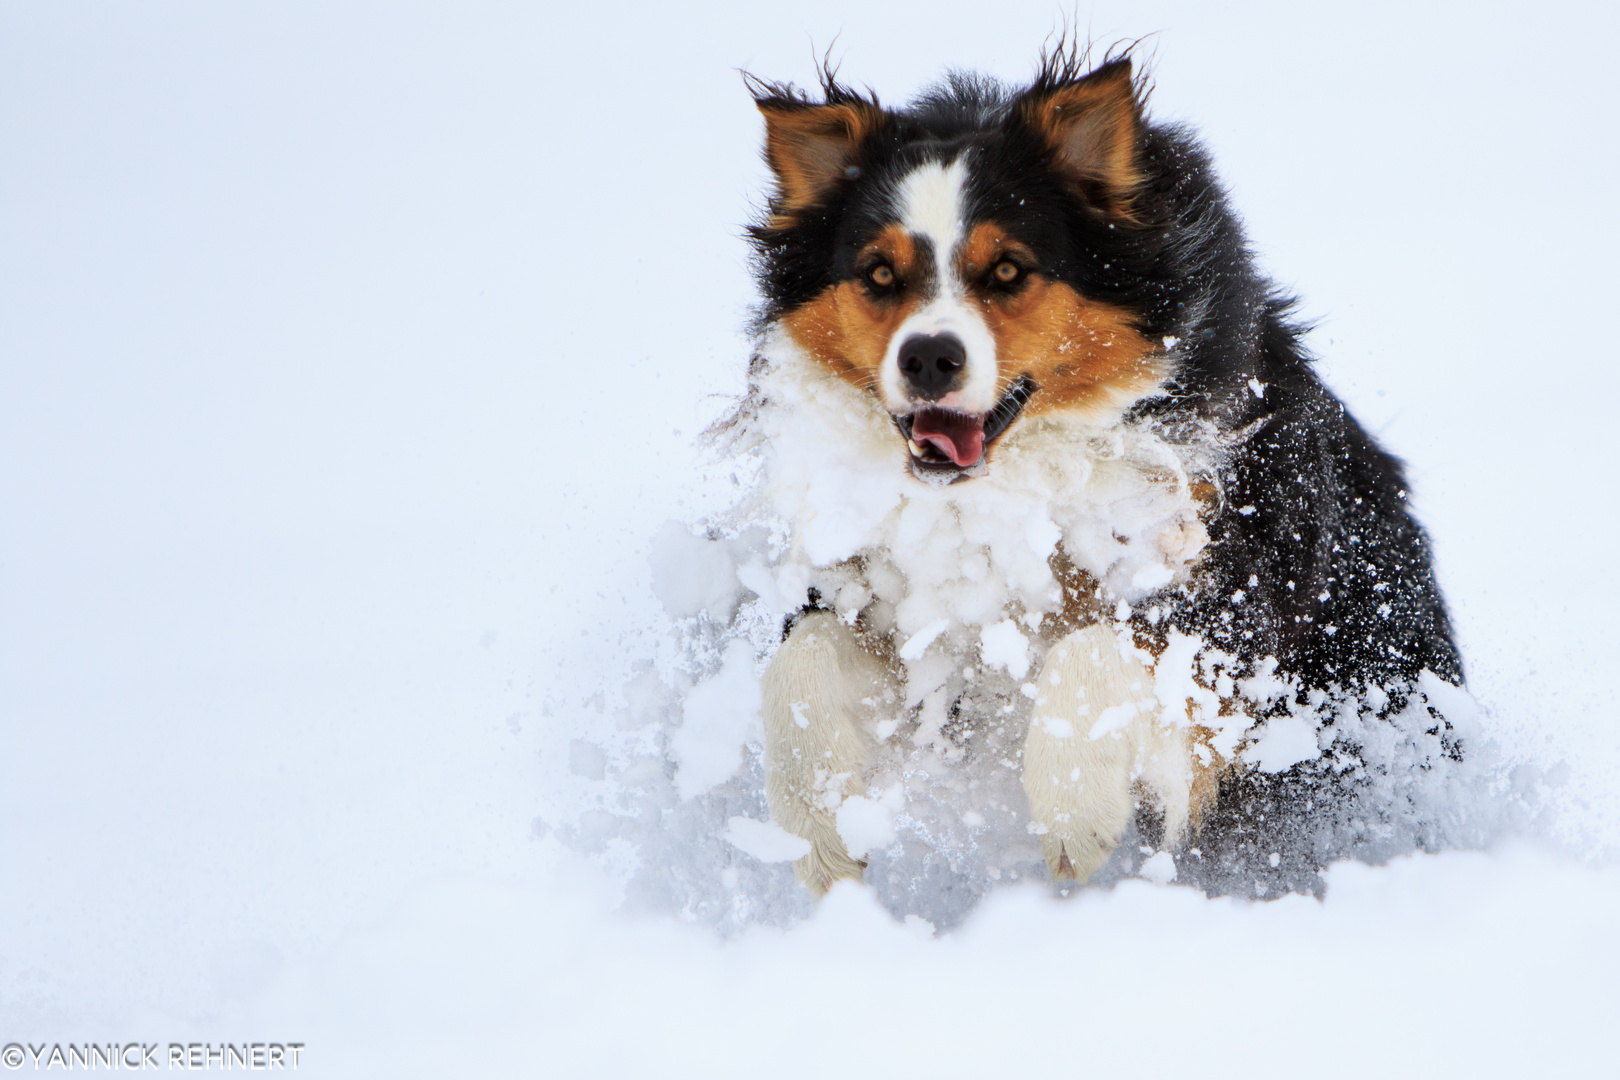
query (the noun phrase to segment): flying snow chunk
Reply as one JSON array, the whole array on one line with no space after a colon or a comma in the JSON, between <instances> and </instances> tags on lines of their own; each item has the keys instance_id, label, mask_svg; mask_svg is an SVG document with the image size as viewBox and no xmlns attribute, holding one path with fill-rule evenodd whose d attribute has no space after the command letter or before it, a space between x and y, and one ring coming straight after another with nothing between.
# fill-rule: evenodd
<instances>
[{"instance_id":1,"label":"flying snow chunk","mask_svg":"<svg viewBox=\"0 0 1620 1080\"><path fill-rule=\"evenodd\" d=\"M981 658L986 665L1004 667L1013 678L1022 679L1027 674L1030 664L1027 638L1011 618L984 628L981 633Z\"/></svg>"},{"instance_id":2,"label":"flying snow chunk","mask_svg":"<svg viewBox=\"0 0 1620 1080\"><path fill-rule=\"evenodd\" d=\"M1320 751L1315 726L1303 717L1290 715L1273 718L1267 722L1263 735L1243 753L1244 759L1254 764L1263 772L1278 773L1297 763L1317 757Z\"/></svg>"},{"instance_id":3,"label":"flying snow chunk","mask_svg":"<svg viewBox=\"0 0 1620 1080\"><path fill-rule=\"evenodd\" d=\"M735 640L728 644L720 671L689 693L684 706L684 721L670 740L670 752L677 763L676 786L681 799L694 798L730 778L741 764L742 748L761 710L761 689L754 671L753 648L746 639Z\"/></svg>"},{"instance_id":4,"label":"flying snow chunk","mask_svg":"<svg viewBox=\"0 0 1620 1080\"><path fill-rule=\"evenodd\" d=\"M734 561L723 543L694 536L680 522L668 521L653 538L650 558L653 592L672 618L690 618L708 611L717 621L724 622L730 618L741 592Z\"/></svg>"},{"instance_id":5,"label":"flying snow chunk","mask_svg":"<svg viewBox=\"0 0 1620 1080\"><path fill-rule=\"evenodd\" d=\"M1130 583L1133 589L1149 592L1156 590L1174 579L1175 573L1171 568L1160 563L1150 563L1141 567L1134 573Z\"/></svg>"},{"instance_id":6,"label":"flying snow chunk","mask_svg":"<svg viewBox=\"0 0 1620 1080\"><path fill-rule=\"evenodd\" d=\"M797 610L803 604L809 582L808 571L801 565L787 564L774 569L757 559L737 569L737 578L742 585L756 594L770 612L784 614Z\"/></svg>"},{"instance_id":7,"label":"flying snow chunk","mask_svg":"<svg viewBox=\"0 0 1620 1080\"><path fill-rule=\"evenodd\" d=\"M787 832L774 822L735 816L729 819L725 837L734 847L762 862L787 862L796 860L811 852L810 841Z\"/></svg>"},{"instance_id":8,"label":"flying snow chunk","mask_svg":"<svg viewBox=\"0 0 1620 1080\"><path fill-rule=\"evenodd\" d=\"M1458 734L1465 738L1478 736L1480 730L1480 712L1477 702L1466 689L1448 682L1428 669L1424 669L1418 676L1418 685L1428 702L1437 708Z\"/></svg>"},{"instance_id":9,"label":"flying snow chunk","mask_svg":"<svg viewBox=\"0 0 1620 1080\"><path fill-rule=\"evenodd\" d=\"M864 858L871 850L885 847L892 843L896 834L891 809L882 803L860 796L852 796L844 800L837 811L836 820L837 831L852 858Z\"/></svg>"},{"instance_id":10,"label":"flying snow chunk","mask_svg":"<svg viewBox=\"0 0 1620 1080\"><path fill-rule=\"evenodd\" d=\"M607 760L605 753L601 748L584 740L576 739L570 742L569 761L570 771L577 776L598 781L604 779Z\"/></svg>"},{"instance_id":11,"label":"flying snow chunk","mask_svg":"<svg viewBox=\"0 0 1620 1080\"><path fill-rule=\"evenodd\" d=\"M1160 885L1168 885L1176 880L1177 873L1173 858L1169 852L1160 851L1144 861L1138 871L1141 877Z\"/></svg>"}]
</instances>

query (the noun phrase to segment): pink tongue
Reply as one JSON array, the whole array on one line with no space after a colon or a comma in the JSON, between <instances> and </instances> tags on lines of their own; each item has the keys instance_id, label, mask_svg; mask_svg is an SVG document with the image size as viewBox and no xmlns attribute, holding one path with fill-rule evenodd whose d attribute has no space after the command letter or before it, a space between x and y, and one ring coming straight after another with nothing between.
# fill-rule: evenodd
<instances>
[{"instance_id":1,"label":"pink tongue","mask_svg":"<svg viewBox=\"0 0 1620 1080\"><path fill-rule=\"evenodd\" d=\"M931 446L948 457L960 468L976 464L982 455L984 438L982 418L937 408L922 409L913 416L912 437L918 444Z\"/></svg>"}]
</instances>

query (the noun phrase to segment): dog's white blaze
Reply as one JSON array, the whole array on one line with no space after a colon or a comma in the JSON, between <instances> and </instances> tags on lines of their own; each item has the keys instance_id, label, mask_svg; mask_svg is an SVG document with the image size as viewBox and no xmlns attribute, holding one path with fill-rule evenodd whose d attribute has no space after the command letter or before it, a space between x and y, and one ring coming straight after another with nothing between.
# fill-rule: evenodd
<instances>
[{"instance_id":1,"label":"dog's white blaze","mask_svg":"<svg viewBox=\"0 0 1620 1080\"><path fill-rule=\"evenodd\" d=\"M966 160L958 157L947 165L932 161L915 169L900 181L898 196L901 224L909 233L928 239L934 251L937 292L930 301L898 327L890 340L879 380L886 404L892 411L905 412L913 405L901 378L898 355L902 342L916 334L953 333L964 343L967 357L964 385L938 401L941 406L975 414L988 412L999 400L995 341L981 315L967 301L964 285L955 272L955 256L965 239L964 189L967 178Z\"/></svg>"},{"instance_id":2,"label":"dog's white blaze","mask_svg":"<svg viewBox=\"0 0 1620 1080\"><path fill-rule=\"evenodd\" d=\"M960 156L948 165L931 162L918 167L901 180L898 193L901 223L909 232L929 239L933 245L942 282L946 280L951 252L963 237L963 190L967 176L966 163Z\"/></svg>"}]
</instances>

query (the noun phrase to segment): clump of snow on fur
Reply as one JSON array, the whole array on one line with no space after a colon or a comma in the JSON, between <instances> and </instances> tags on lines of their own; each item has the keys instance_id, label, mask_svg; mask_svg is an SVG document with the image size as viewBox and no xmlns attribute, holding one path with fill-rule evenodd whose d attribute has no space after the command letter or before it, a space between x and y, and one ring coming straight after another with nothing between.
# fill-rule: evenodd
<instances>
[{"instance_id":1,"label":"clump of snow on fur","mask_svg":"<svg viewBox=\"0 0 1620 1080\"><path fill-rule=\"evenodd\" d=\"M894 631L907 640L944 620L955 635L1001 622L1011 608L1024 616L1055 611L1062 595L1049 562L1061 543L1076 563L1128 599L1143 594L1138 578L1156 588L1180 577L1207 542L1189 494L1192 473L1209 462L1188 460L1184 452L1153 436L1051 419L1028 420L1007 435L998 449L992 478L938 487L916 483L905 470L893 424L877 402L807 364L788 343L776 341L758 387L764 403L750 422L749 436L764 462L764 480L752 500L739 505L734 522L771 520L786 543L771 572L793 585L825 579L827 571L857 557L867 562L864 584ZM754 589L787 607L799 603L795 588Z\"/></svg>"},{"instance_id":2,"label":"clump of snow on fur","mask_svg":"<svg viewBox=\"0 0 1620 1080\"><path fill-rule=\"evenodd\" d=\"M1022 679L1029 671L1029 639L1010 618L982 629L980 637L981 657L984 664L1003 668L1014 678Z\"/></svg>"},{"instance_id":3,"label":"clump of snow on fur","mask_svg":"<svg viewBox=\"0 0 1620 1080\"><path fill-rule=\"evenodd\" d=\"M1306 717L1295 715L1285 715L1266 722L1259 735L1244 752L1243 759L1267 773L1278 773L1298 763L1315 758L1320 751L1316 726Z\"/></svg>"}]
</instances>

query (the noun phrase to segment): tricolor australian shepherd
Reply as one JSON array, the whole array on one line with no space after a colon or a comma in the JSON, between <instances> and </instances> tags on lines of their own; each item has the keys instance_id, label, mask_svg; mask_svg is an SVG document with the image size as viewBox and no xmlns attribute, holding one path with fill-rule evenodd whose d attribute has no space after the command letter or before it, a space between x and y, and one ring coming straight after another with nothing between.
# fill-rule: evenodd
<instances>
[{"instance_id":1,"label":"tricolor australian shepherd","mask_svg":"<svg viewBox=\"0 0 1620 1080\"><path fill-rule=\"evenodd\" d=\"M1129 54L1092 66L1080 51L1058 48L1021 90L958 74L902 110L825 77L819 95L752 80L776 188L752 233L764 299L748 395L728 425L765 458L758 505L780 522L779 560L768 570L787 628L764 677L765 783L773 820L811 845L796 869L814 892L863 874L921 776L971 775L954 828L994 833L986 818L1004 814L1054 878L1086 880L1131 836L1132 859L1162 851L1182 874L1307 872L1333 851L1299 823L1380 781L1363 767L1374 744L1427 739L1424 762L1462 755L1446 702L1461 698L1461 668L1423 531L1410 515L1402 471L1314 374L1284 299L1258 271L1206 154L1187 131L1151 122ZM1017 779L1003 795L973 796L996 768ZM1283 821L1306 839L1286 843Z\"/></svg>"}]
</instances>

